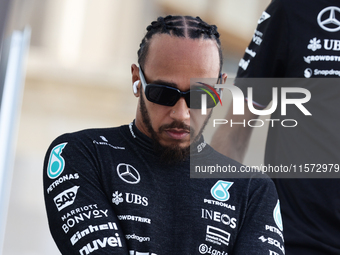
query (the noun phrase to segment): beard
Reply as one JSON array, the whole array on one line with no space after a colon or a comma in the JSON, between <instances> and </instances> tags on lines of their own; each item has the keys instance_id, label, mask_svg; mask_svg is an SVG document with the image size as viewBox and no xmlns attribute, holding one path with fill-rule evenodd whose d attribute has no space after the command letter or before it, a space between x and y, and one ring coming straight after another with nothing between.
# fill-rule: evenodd
<instances>
[{"instance_id":1,"label":"beard","mask_svg":"<svg viewBox=\"0 0 340 255\"><path fill-rule=\"evenodd\" d=\"M159 135L167 129L176 128L185 130L190 132L190 139L192 144L198 141L201 136L208 121L211 116L212 110L209 114L197 135L194 137L195 130L191 127L182 122L176 120L169 124L165 124L159 127L157 132L153 129L150 117L146 107L143 93L140 97L140 109L142 117L142 120L152 138L154 149L161 162L167 164L171 165L185 161L189 157L190 153L190 146L182 148L178 144L174 144L166 146L160 145L160 139Z\"/></svg>"}]
</instances>

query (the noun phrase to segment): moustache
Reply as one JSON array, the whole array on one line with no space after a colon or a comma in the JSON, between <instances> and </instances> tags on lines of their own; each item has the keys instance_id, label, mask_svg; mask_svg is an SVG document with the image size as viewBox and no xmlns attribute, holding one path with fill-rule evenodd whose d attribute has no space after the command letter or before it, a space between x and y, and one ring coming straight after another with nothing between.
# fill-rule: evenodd
<instances>
[{"instance_id":1,"label":"moustache","mask_svg":"<svg viewBox=\"0 0 340 255\"><path fill-rule=\"evenodd\" d=\"M159 126L158 132L160 133L168 129L172 129L177 128L175 129L180 129L184 130L193 134L194 133L194 129L188 125L185 124L185 123L178 121L173 121L173 122L169 124L165 124L160 127Z\"/></svg>"}]
</instances>

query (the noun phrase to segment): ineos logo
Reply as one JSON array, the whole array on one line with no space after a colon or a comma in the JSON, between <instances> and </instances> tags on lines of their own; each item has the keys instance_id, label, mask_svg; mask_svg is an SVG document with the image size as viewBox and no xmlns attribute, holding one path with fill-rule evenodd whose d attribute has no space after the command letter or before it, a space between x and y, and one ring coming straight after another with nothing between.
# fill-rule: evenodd
<instances>
[{"instance_id":1,"label":"ineos logo","mask_svg":"<svg viewBox=\"0 0 340 255\"><path fill-rule=\"evenodd\" d=\"M317 21L320 27L325 30L329 32L336 32L340 30L340 21L337 19L336 14L337 14L339 18L340 12L340 8L335 6L332 6L324 8L318 15L317 20Z\"/></svg>"},{"instance_id":2,"label":"ineos logo","mask_svg":"<svg viewBox=\"0 0 340 255\"><path fill-rule=\"evenodd\" d=\"M132 184L136 184L140 182L140 176L138 171L132 166L128 164L122 163L120 163L117 167L117 173L120 178L127 183Z\"/></svg>"}]
</instances>

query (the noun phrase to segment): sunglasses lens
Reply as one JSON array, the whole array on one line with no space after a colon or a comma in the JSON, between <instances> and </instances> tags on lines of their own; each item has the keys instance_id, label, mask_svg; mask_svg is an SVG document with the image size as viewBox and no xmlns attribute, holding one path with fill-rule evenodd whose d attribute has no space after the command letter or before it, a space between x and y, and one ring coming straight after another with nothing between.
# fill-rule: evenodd
<instances>
[{"instance_id":1,"label":"sunglasses lens","mask_svg":"<svg viewBox=\"0 0 340 255\"><path fill-rule=\"evenodd\" d=\"M146 98L151 102L162 105L169 106L174 106L177 102L181 96L181 93L175 88L167 87L163 85L151 84L147 84L145 91ZM183 93L187 104L189 108L194 109L200 109L202 105L202 95L206 95L207 108L212 108L216 106L219 100L216 94L209 90L207 94L207 89L194 88L196 89L191 89L189 93L187 92Z\"/></svg>"},{"instance_id":2,"label":"sunglasses lens","mask_svg":"<svg viewBox=\"0 0 340 255\"><path fill-rule=\"evenodd\" d=\"M149 84L150 85L146 86L145 94L148 100L154 103L161 104L159 105L171 106L175 105L178 100L180 95L178 91L176 89L168 88L170 87L165 87L161 85Z\"/></svg>"}]
</instances>

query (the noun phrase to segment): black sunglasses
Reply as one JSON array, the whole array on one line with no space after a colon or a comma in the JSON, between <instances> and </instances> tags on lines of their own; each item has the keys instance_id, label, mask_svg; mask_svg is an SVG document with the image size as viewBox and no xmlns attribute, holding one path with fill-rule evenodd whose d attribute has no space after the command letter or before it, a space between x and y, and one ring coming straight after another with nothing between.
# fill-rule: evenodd
<instances>
[{"instance_id":1,"label":"black sunglasses","mask_svg":"<svg viewBox=\"0 0 340 255\"><path fill-rule=\"evenodd\" d=\"M183 92L176 88L164 85L154 84L153 83L147 84L141 67L139 67L139 73L141 81L144 91L146 97L150 102L166 106L174 106L181 97L185 97L184 98L188 107L192 109L201 109L201 99L203 94L207 94L210 96L206 96L207 102L206 108L211 108L215 107L220 99L219 95L221 95L221 88L215 89L203 83L197 83L204 86L196 86L188 91ZM220 79L219 77L217 83L218 83Z\"/></svg>"}]
</instances>

